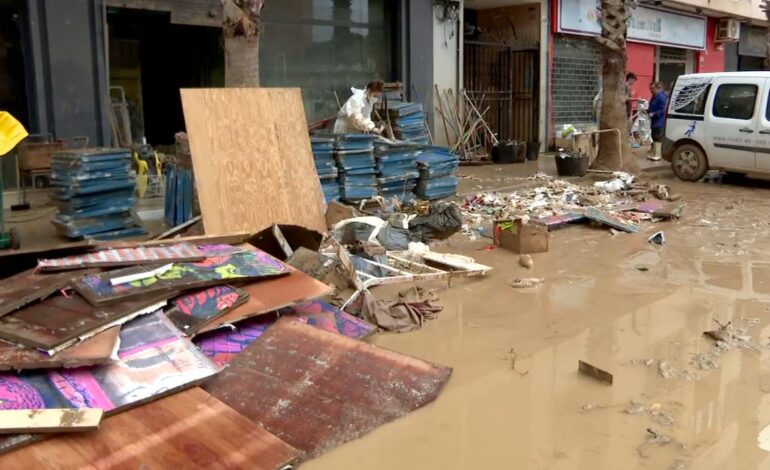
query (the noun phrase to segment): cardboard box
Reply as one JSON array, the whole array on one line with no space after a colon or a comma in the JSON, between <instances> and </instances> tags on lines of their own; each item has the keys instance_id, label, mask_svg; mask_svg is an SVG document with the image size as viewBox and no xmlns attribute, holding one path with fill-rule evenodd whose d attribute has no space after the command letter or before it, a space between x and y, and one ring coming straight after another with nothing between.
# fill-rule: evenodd
<instances>
[{"instance_id":1,"label":"cardboard box","mask_svg":"<svg viewBox=\"0 0 770 470\"><path fill-rule=\"evenodd\" d=\"M547 252L549 239L547 226L532 224L524 224L522 220L518 219L516 220L499 220L494 222L494 239L496 245L520 254L526 254Z\"/></svg>"}]
</instances>

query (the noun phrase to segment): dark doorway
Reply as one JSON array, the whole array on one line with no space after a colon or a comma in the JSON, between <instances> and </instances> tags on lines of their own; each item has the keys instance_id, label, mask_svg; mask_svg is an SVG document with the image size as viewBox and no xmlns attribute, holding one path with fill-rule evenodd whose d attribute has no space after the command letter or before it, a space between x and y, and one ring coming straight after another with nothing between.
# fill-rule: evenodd
<instances>
[{"instance_id":1,"label":"dark doorway","mask_svg":"<svg viewBox=\"0 0 770 470\"><path fill-rule=\"evenodd\" d=\"M224 58L221 42L221 28L171 24L169 13L110 8L108 12L109 38L110 87L121 86L125 94L129 110L133 141L139 144L144 136L151 146L174 144L174 134L185 129L179 88L220 87L224 85Z\"/></svg>"},{"instance_id":2,"label":"dark doorway","mask_svg":"<svg viewBox=\"0 0 770 470\"><path fill-rule=\"evenodd\" d=\"M537 48L527 47L520 48L510 45L470 41L466 40L464 48L464 84L470 97L483 110L489 107L485 119L500 140L513 140L527 142L538 141L538 122L539 52Z\"/></svg>"},{"instance_id":3,"label":"dark doorway","mask_svg":"<svg viewBox=\"0 0 770 470\"><path fill-rule=\"evenodd\" d=\"M664 91L670 92L679 76L686 74L686 63L661 63L659 66L659 76L658 80L664 85Z\"/></svg>"},{"instance_id":4,"label":"dark doorway","mask_svg":"<svg viewBox=\"0 0 770 470\"><path fill-rule=\"evenodd\" d=\"M7 111L16 118L31 132L25 74L25 67L23 57L23 42L22 28L24 11L22 1L12 0L0 0L0 110ZM1 159L3 184L6 189L16 188L16 160L15 153Z\"/></svg>"}]
</instances>

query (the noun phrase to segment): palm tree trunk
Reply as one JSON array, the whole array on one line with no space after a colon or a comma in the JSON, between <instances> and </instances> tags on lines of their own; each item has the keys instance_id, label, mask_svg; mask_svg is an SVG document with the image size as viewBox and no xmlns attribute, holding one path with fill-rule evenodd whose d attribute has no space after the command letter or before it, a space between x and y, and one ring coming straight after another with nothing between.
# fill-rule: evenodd
<instances>
[{"instance_id":1,"label":"palm tree trunk","mask_svg":"<svg viewBox=\"0 0 770 470\"><path fill-rule=\"evenodd\" d=\"M264 2L263 0L221 0L223 11L223 28L225 55L225 87L259 87L259 44L261 28L261 12Z\"/></svg>"},{"instance_id":2,"label":"palm tree trunk","mask_svg":"<svg viewBox=\"0 0 770 470\"><path fill-rule=\"evenodd\" d=\"M251 39L247 39L243 36L237 36L233 37L225 37L224 41L225 53L225 87L259 87L259 37L255 37Z\"/></svg>"},{"instance_id":3,"label":"palm tree trunk","mask_svg":"<svg viewBox=\"0 0 770 470\"><path fill-rule=\"evenodd\" d=\"M603 85L602 106L600 120L600 129L618 129L622 135L619 147L616 133L600 133L600 142L599 153L593 165L596 169L622 169L633 172L639 169L631 150L628 137L629 133L626 105L625 78L627 59L626 47L627 21L630 15L629 7L624 0L602 0L602 35L597 39L602 47L602 77Z\"/></svg>"}]
</instances>

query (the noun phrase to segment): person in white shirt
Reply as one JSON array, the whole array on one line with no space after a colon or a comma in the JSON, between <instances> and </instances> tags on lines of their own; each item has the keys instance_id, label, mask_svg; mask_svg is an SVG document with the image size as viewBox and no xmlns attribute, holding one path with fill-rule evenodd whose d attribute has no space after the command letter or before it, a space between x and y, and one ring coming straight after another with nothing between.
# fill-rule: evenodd
<instances>
[{"instance_id":1,"label":"person in white shirt","mask_svg":"<svg viewBox=\"0 0 770 470\"><path fill-rule=\"evenodd\" d=\"M369 83L364 90L351 87L352 95L341 108L337 116L334 128L334 133L340 134L357 133L374 133L381 134L383 130L383 126L377 127L371 118L372 111L374 106L382 96L384 88L384 82L381 80L376 80Z\"/></svg>"}]
</instances>

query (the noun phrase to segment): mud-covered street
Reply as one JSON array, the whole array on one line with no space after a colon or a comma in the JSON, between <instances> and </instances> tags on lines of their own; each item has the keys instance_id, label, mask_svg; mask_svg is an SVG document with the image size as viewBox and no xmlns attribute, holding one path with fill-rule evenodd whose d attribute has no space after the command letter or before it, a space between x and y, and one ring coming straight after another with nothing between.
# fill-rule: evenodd
<instances>
[{"instance_id":1,"label":"mud-covered street","mask_svg":"<svg viewBox=\"0 0 770 470\"><path fill-rule=\"evenodd\" d=\"M446 245L495 269L485 278L455 280L451 289L440 292L443 309L438 319L413 333L377 335L375 344L455 368L441 399L407 418L390 423L303 466L310 470L353 468L380 469L411 468L438 469L504 468L519 469L765 469L770 467L770 453L760 448L757 437L770 422L770 372L767 365L770 318L770 229L766 182L743 182L732 184L678 182L667 170L644 175L670 185L686 206L680 221L645 223L641 234L611 234L607 228L573 224L551 232L549 253L532 255L535 264L530 271L520 265L518 255L502 249L483 251L490 239L473 240L458 232ZM460 195L494 187L516 187L515 177L537 169L530 163L513 174L505 167L464 167ZM719 328L730 323L744 344L720 347L702 332ZM615 375L612 387L578 373L578 360L584 360ZM519 276L543 277L545 284L531 289L514 289L505 282ZM646 241L655 231L664 231L667 243L659 247Z\"/></svg>"}]
</instances>

